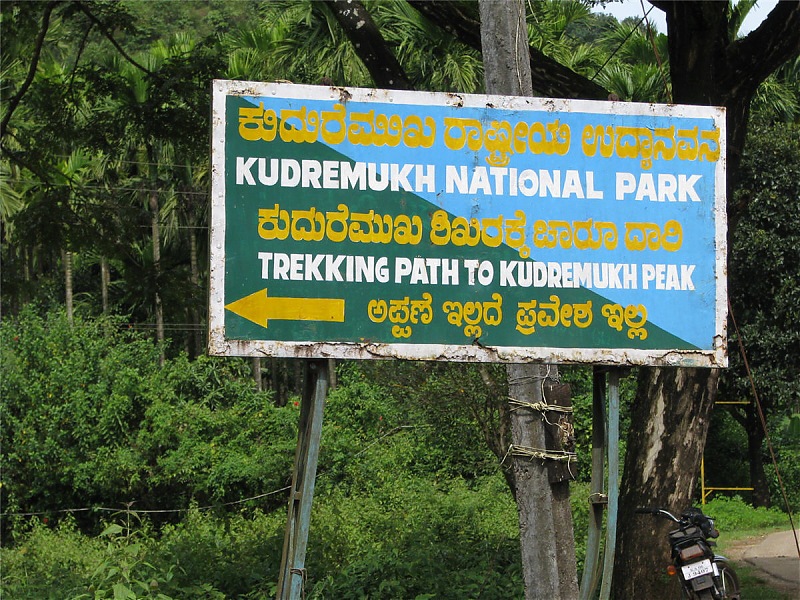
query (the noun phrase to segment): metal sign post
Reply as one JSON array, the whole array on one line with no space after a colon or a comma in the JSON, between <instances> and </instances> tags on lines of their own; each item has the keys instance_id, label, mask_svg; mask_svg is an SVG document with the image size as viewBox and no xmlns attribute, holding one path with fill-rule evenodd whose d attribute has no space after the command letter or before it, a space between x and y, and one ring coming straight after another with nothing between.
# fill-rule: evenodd
<instances>
[{"instance_id":1,"label":"metal sign post","mask_svg":"<svg viewBox=\"0 0 800 600\"><path fill-rule=\"evenodd\" d=\"M616 539L616 531L619 497L619 424L620 415L619 392L619 381L624 372L619 368L594 367L593 398L592 469L589 524L585 564L580 589L580 600L595 598L598 586L600 586L599 599L606 600L610 597ZM608 508L604 553L601 573L600 552L600 543L602 536L603 510ZM608 480L606 488L604 474L606 461L608 468ZM606 395L608 399L608 410L605 409Z\"/></svg>"},{"instance_id":2,"label":"metal sign post","mask_svg":"<svg viewBox=\"0 0 800 600\"><path fill-rule=\"evenodd\" d=\"M302 402L292 485L288 505L288 514L278 586L278 600L299 600L302 596L306 578L305 561L321 435L324 405L327 394L329 377L326 359L309 359L305 366L304 379L305 387Z\"/></svg>"},{"instance_id":3,"label":"metal sign post","mask_svg":"<svg viewBox=\"0 0 800 600\"><path fill-rule=\"evenodd\" d=\"M620 412L619 399L619 386L620 370L613 367L609 373L608 384L609 395L608 406L607 440L608 456L608 510L602 581L600 593L600 600L608 600L610 597L616 541L617 523L619 496L619 416Z\"/></svg>"},{"instance_id":4,"label":"metal sign post","mask_svg":"<svg viewBox=\"0 0 800 600\"><path fill-rule=\"evenodd\" d=\"M606 394L606 368L595 366L593 377L592 449L591 494L589 498L590 507L589 516L589 525L584 569L580 589L580 600L590 600L594 597L600 582L600 546L603 524L603 513L608 501L608 497L605 492L606 427L606 412L605 408Z\"/></svg>"}]
</instances>

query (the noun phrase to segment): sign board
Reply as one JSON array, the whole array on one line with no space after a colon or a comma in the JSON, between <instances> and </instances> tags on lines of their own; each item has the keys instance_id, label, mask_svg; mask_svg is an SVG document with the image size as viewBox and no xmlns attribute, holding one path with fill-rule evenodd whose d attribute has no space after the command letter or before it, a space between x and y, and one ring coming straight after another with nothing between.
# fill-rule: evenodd
<instances>
[{"instance_id":1,"label":"sign board","mask_svg":"<svg viewBox=\"0 0 800 600\"><path fill-rule=\"evenodd\" d=\"M722 108L396 91L227 81L213 82L210 354L246 356L389 358L465 361L726 366L726 315L725 116Z\"/></svg>"}]
</instances>

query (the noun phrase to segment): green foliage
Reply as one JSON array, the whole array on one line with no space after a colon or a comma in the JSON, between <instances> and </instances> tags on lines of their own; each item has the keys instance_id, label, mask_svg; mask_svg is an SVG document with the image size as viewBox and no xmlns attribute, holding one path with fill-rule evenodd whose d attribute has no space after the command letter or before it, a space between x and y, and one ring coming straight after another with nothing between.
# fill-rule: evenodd
<instances>
[{"instance_id":1,"label":"green foliage","mask_svg":"<svg viewBox=\"0 0 800 600\"><path fill-rule=\"evenodd\" d=\"M776 527L789 527L788 514L773 508L769 509L763 507L755 508L746 503L741 497L737 496L732 497L718 496L707 502L702 511L715 520L716 525L721 533L721 539L737 537L761 530Z\"/></svg>"},{"instance_id":2,"label":"green foliage","mask_svg":"<svg viewBox=\"0 0 800 600\"><path fill-rule=\"evenodd\" d=\"M750 478L748 456L748 444L746 432L742 427L733 417L730 411L720 406L713 413L704 455L706 487L750 487ZM715 496L725 492L713 492ZM749 495L745 492L740 492L744 497Z\"/></svg>"},{"instance_id":3,"label":"green foliage","mask_svg":"<svg viewBox=\"0 0 800 600\"><path fill-rule=\"evenodd\" d=\"M117 500L119 494L130 493L135 476L124 457L132 445L135 424L143 418L142 396L146 394L157 371L157 350L152 343L127 333L119 320L77 321L73 329L62 311L39 316L29 307L16 320L6 319L0 325L0 395L3 410L2 435L4 441L2 459L4 506L32 510L82 506L100 497Z\"/></svg>"},{"instance_id":4,"label":"green foliage","mask_svg":"<svg viewBox=\"0 0 800 600\"><path fill-rule=\"evenodd\" d=\"M134 500L138 509L161 508L162 498L170 498L173 508L187 508L191 499L203 504L232 501L285 486L293 459L298 409L292 405L276 409L267 393L254 393L244 361L203 358L190 362L184 354L158 367L158 348L149 340L127 330L119 319L76 319L72 327L63 312L51 312L41 316L27 308L18 319L5 319L0 326L0 399L3 411L2 438L3 505L7 512L55 511L95 505L118 506Z\"/></svg>"},{"instance_id":5,"label":"green foliage","mask_svg":"<svg viewBox=\"0 0 800 600\"><path fill-rule=\"evenodd\" d=\"M505 397L502 378L488 386L475 365L417 363L396 361L376 363L352 363L340 368L340 389L331 394L325 414L330 426L347 430L352 429L344 423L355 423L355 431L336 433L342 440L357 434L362 440L384 438L386 447L395 448L396 453L381 457L370 451L359 461L396 460L395 468L407 468L416 474L437 477L462 477L468 479L497 472L499 459L486 447L498 424L497 406ZM499 375L505 370L502 366L485 369ZM347 447L356 448L349 442L342 447L344 456L348 455Z\"/></svg>"},{"instance_id":6,"label":"green foliage","mask_svg":"<svg viewBox=\"0 0 800 600\"><path fill-rule=\"evenodd\" d=\"M344 496L336 490L316 504L312 524L309 563L323 566L325 576L314 581L310 598L478 598L517 599L522 596L516 509L500 477L485 478L472 484L455 479L443 485L420 478L410 478L396 473L394 479L378 475L383 484L366 495Z\"/></svg>"},{"instance_id":7,"label":"green foliage","mask_svg":"<svg viewBox=\"0 0 800 600\"><path fill-rule=\"evenodd\" d=\"M748 600L796 600L796 594L788 591L779 590L771 586L757 570L746 563L742 562L734 565L740 584L740 589L742 593L742 597Z\"/></svg>"},{"instance_id":8,"label":"green foliage","mask_svg":"<svg viewBox=\"0 0 800 600\"><path fill-rule=\"evenodd\" d=\"M100 600L104 599L125 600L169 600L180 599L221 600L228 597L216 590L212 584L192 582L175 574L182 574L182 569L175 563L170 563L171 556L161 552L146 528L136 530L112 522L96 537L91 538L79 533L73 522L65 520L55 530L35 521L14 549L0 549L4 567L0 593L21 600Z\"/></svg>"},{"instance_id":9,"label":"green foliage","mask_svg":"<svg viewBox=\"0 0 800 600\"><path fill-rule=\"evenodd\" d=\"M794 513L800 510L800 487L796 484L800 479L800 414L796 413L789 417L785 417L779 421L775 419L776 426L771 437L772 445L776 448L777 472L770 464L767 468L767 474L775 505L783 508L786 503Z\"/></svg>"},{"instance_id":10,"label":"green foliage","mask_svg":"<svg viewBox=\"0 0 800 600\"><path fill-rule=\"evenodd\" d=\"M19 535L16 546L12 549L5 547L0 549L3 567L0 576L0 595L21 600L61 600L75 597L87 591L89 578L94 567L104 561L104 544L100 540L89 538L78 532L73 522L69 520L62 521L57 528L51 528L34 518L23 533Z\"/></svg>"},{"instance_id":11,"label":"green foliage","mask_svg":"<svg viewBox=\"0 0 800 600\"><path fill-rule=\"evenodd\" d=\"M48 519L17 517L11 537L4 537L2 592L24 600L39 598L260 598L274 596L285 525L285 493L279 493L288 481L296 437L297 401L275 409L268 394L253 392L246 362L178 357L157 368L157 347L112 321L77 318L71 328L62 312L39 315L30 309L1 325L3 414L10 405L30 419L20 423L3 420L4 436L26 431L63 405L80 414L83 422L70 421L68 433L57 428L38 430L32 456L12 454L33 462L37 451L72 440L71 453L47 455L56 462L28 481L19 470L4 467L4 491L12 501L11 510L65 508L59 502L91 497L104 505L138 500L107 522L96 521L109 512L81 514L82 533L72 519ZM339 386L329 393L309 542L307 598L522 598L517 511L495 458L486 449L477 417L495 392L492 382L504 372L397 362L395 371L383 364L345 363L339 370ZM724 530L780 524L780 512L748 510L741 502L716 499L707 508ZM571 487L578 568L583 566L588 516L588 484L578 482ZM573 386L577 416L584 416L591 401L591 370L566 368L561 376ZM156 512L149 521L138 510L189 507L167 523ZM80 384L97 393L98 402L90 403ZM213 509L190 508L191 502L215 504ZM11 458L8 445L2 460Z\"/></svg>"},{"instance_id":12,"label":"green foliage","mask_svg":"<svg viewBox=\"0 0 800 600\"><path fill-rule=\"evenodd\" d=\"M797 125L755 121L752 126L730 215L734 225L729 271L729 287L733 313L738 329L731 326L730 368L724 372L720 385L720 398L727 400L749 400L749 406L731 408L731 415L752 430L761 426L752 391L754 384L770 434L793 511L800 507L800 495L795 492L800 475L797 467L800 450L797 440L782 435L784 421L792 414L800 411L800 395L796 383L800 375L800 321L796 307L800 298L800 206L795 200L800 197L800 148ZM782 494L772 465L765 464L772 501L783 504ZM722 462L718 467L719 472L734 472L736 467ZM747 355L748 370L739 349L740 341ZM761 454L765 463L771 458L764 447Z\"/></svg>"},{"instance_id":13,"label":"green foliage","mask_svg":"<svg viewBox=\"0 0 800 600\"><path fill-rule=\"evenodd\" d=\"M267 514L259 510L227 514L221 517L191 509L181 522L166 526L154 546L158 551L158 560L164 564L176 566L175 582L183 586L196 585L201 582L225 593L224 598L261 598L273 596L280 564L284 531L286 520L286 511L280 510Z\"/></svg>"}]
</instances>

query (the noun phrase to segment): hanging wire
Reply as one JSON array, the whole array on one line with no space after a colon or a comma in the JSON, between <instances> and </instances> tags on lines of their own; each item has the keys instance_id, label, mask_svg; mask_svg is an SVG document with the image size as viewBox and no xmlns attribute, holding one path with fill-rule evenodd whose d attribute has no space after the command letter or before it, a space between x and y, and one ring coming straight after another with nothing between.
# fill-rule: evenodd
<instances>
[{"instance_id":1,"label":"hanging wire","mask_svg":"<svg viewBox=\"0 0 800 600\"><path fill-rule=\"evenodd\" d=\"M115 192L144 192L171 193L179 195L196 196L209 196L209 191L180 191L173 188L166 188L121 187L86 184L76 187L88 190L97 190ZM65 187L72 188L77 186L68 182L51 182L40 180L26 179L18 178L9 178L6 180L21 184L35 184L53 188L60 187Z\"/></svg>"},{"instance_id":2,"label":"hanging wire","mask_svg":"<svg viewBox=\"0 0 800 600\"><path fill-rule=\"evenodd\" d=\"M595 79L616 55L624 45L637 30L640 25L644 22L649 14L655 7L652 6L630 31L626 37L624 38L613 52L606 60L590 80L592 83Z\"/></svg>"},{"instance_id":3,"label":"hanging wire","mask_svg":"<svg viewBox=\"0 0 800 600\"><path fill-rule=\"evenodd\" d=\"M174 509L133 509L129 507L136 502L126 503L126 508L96 507L86 507L24 512L10 512L0 513L0 518L15 517L44 516L58 514L68 514L84 512L104 512L117 513L126 512L138 514L163 514L186 513L192 510L206 511L222 507L233 506L275 495L291 489L292 486L286 486L279 489L249 497L233 501L197 507ZM356 453L353 458L360 456L377 444L400 432L418 428L418 425L403 425L394 428L382 434ZM327 476L328 472L323 470L318 474L318 479Z\"/></svg>"},{"instance_id":4,"label":"hanging wire","mask_svg":"<svg viewBox=\"0 0 800 600\"><path fill-rule=\"evenodd\" d=\"M783 481L780 472L760 400L744 346L743 339L734 315L732 304L729 296L728 301L728 309L737 337L740 352L750 384L760 422L763 430L781 492L792 529L793 534L798 555L800 558L800 543L795 526L791 509Z\"/></svg>"},{"instance_id":5,"label":"hanging wire","mask_svg":"<svg viewBox=\"0 0 800 600\"><path fill-rule=\"evenodd\" d=\"M292 486L286 486L277 490L238 500L212 505L178 509L129 509L132 503L128 503L128 508L92 507L73 508L31 512L10 512L4 513L0 516L4 517L17 516L36 516L56 514L86 512L90 511L95 512L110 512L114 513L125 512L140 514L153 514L184 513L193 510L209 510L217 508L221 506L232 506L259 499L280 493L290 489Z\"/></svg>"}]
</instances>

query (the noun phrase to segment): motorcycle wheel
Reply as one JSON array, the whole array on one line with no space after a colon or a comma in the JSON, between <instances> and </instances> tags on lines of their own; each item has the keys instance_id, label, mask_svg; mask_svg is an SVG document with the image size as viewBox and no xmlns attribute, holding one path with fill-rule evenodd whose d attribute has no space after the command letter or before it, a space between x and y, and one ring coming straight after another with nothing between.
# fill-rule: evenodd
<instances>
[{"instance_id":1,"label":"motorcycle wheel","mask_svg":"<svg viewBox=\"0 0 800 600\"><path fill-rule=\"evenodd\" d=\"M734 570L727 563L717 563L719 571L719 578L721 589L721 600L740 600L741 596L738 578Z\"/></svg>"}]
</instances>

